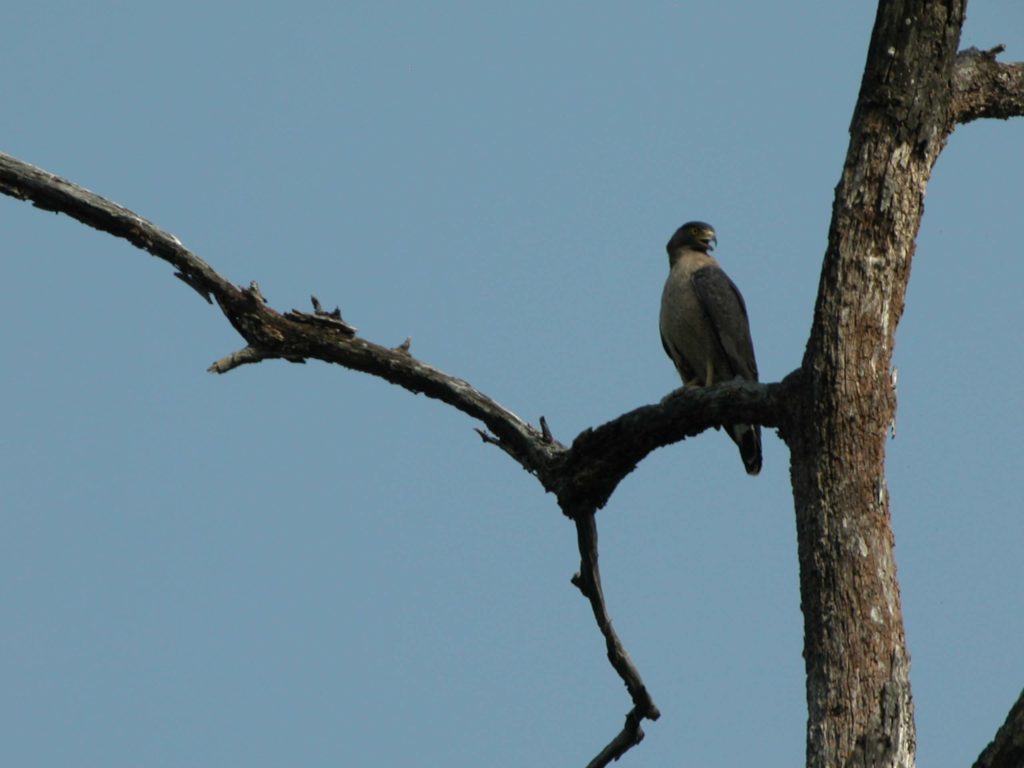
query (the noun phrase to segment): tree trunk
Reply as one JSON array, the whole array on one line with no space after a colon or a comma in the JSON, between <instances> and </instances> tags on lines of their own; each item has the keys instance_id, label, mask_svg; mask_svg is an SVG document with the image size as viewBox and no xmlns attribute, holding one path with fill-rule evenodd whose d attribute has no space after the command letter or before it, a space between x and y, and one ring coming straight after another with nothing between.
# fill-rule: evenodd
<instances>
[{"instance_id":1,"label":"tree trunk","mask_svg":"<svg viewBox=\"0 0 1024 768\"><path fill-rule=\"evenodd\" d=\"M952 78L965 1L882 0L879 7L858 102L851 125L851 141L836 196L813 326L802 367L802 390L795 428L785 434L792 450L791 471L797 519L808 700L807 765L816 768L828 766L914 766L915 734L909 672L884 468L885 444L895 413L895 380L891 367L895 331L902 312L927 181L951 127Z\"/></svg>"}]
</instances>

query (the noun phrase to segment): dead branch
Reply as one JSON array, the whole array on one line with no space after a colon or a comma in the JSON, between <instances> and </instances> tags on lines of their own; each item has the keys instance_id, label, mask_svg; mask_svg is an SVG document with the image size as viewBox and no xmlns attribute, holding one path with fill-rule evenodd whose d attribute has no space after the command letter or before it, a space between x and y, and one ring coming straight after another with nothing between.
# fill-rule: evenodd
<instances>
[{"instance_id":1,"label":"dead branch","mask_svg":"<svg viewBox=\"0 0 1024 768\"><path fill-rule=\"evenodd\" d=\"M982 118L992 118L1007 119L1011 117L1024 115L1024 62L1007 64L996 61L996 56L1004 50L1004 46L999 45L985 52L972 47L957 53L953 74L953 96L951 105L955 122L963 124Z\"/></svg>"},{"instance_id":2,"label":"dead branch","mask_svg":"<svg viewBox=\"0 0 1024 768\"><path fill-rule=\"evenodd\" d=\"M649 452L706 430L739 421L784 427L788 420L787 399L793 382L769 385L735 382L708 388L679 390L658 404L643 406L580 434L569 448L556 440L543 417L539 428L527 423L464 380L445 373L411 356L409 339L394 349L359 338L356 328L343 320L339 308L327 313L314 295L312 313L293 310L283 314L271 308L255 280L245 289L231 283L183 245L178 238L135 213L58 176L0 153L0 192L33 203L36 207L68 215L90 226L126 240L176 267L178 277L212 304L214 300L247 345L215 361L207 370L220 375L240 366L277 358L297 363L315 359L371 374L410 391L443 401L484 424L487 431L477 429L484 442L498 446L540 481L545 490L556 495L562 511L576 523L582 567L572 581L590 601L597 624L606 642L609 661L626 686L633 702L624 727L589 765L601 767L618 758L643 738L640 721L661 716L628 653L613 629L600 582L595 512L603 507L619 483Z\"/></svg>"}]
</instances>

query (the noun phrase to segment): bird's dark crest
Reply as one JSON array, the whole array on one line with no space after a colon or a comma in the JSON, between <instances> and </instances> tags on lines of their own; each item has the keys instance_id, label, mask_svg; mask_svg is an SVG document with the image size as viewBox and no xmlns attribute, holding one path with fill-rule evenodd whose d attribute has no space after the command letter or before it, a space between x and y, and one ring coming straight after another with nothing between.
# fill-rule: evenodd
<instances>
[{"instance_id":1,"label":"bird's dark crest","mask_svg":"<svg viewBox=\"0 0 1024 768\"><path fill-rule=\"evenodd\" d=\"M712 250L717 241L715 230L710 224L702 221L690 221L678 228L665 247L669 254L679 249L685 247L704 252Z\"/></svg>"}]
</instances>

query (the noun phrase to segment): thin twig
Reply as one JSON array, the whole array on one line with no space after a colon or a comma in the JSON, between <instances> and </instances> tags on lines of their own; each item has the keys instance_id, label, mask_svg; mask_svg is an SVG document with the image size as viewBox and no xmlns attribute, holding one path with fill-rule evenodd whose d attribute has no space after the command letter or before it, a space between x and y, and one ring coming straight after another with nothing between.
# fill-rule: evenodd
<instances>
[{"instance_id":1,"label":"thin twig","mask_svg":"<svg viewBox=\"0 0 1024 768\"><path fill-rule=\"evenodd\" d=\"M644 734L639 724L642 719L658 720L660 714L629 654L614 629L605 603L598 564L598 535L595 515L590 512L577 515L574 519L576 525L579 551L581 560L580 571L573 577L572 582L590 602L596 622L605 640L608 659L626 686L634 705L627 717L623 731L610 742L589 765L595 768L606 765L619 757L642 740Z\"/></svg>"}]
</instances>

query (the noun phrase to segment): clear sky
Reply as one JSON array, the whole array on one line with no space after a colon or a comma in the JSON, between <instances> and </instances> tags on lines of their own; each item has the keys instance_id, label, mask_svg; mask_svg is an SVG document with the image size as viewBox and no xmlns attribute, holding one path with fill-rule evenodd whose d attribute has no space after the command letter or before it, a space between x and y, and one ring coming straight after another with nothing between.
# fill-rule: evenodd
<instances>
[{"instance_id":1,"label":"clear sky","mask_svg":"<svg viewBox=\"0 0 1024 768\"><path fill-rule=\"evenodd\" d=\"M5 8L0 150L67 177L158 222L239 285L256 279L276 309L307 308L311 292L377 342L395 346L411 335L414 355L470 382L531 422L545 415L559 440L661 397L679 383L657 337L667 238L686 219L706 219L718 228L720 260L746 295L763 379L774 382L798 366L806 342L832 203L874 14L871 2L428 3L74 3L58 0ZM535 480L473 432L474 421L444 406L343 368L270 362L213 377L204 368L243 343L227 322L152 257L72 221L2 197L0 500L0 765L31 767L583 766L619 728L631 702L608 664L588 606L568 581L578 565L573 528ZM969 766L1024 686L1022 435L1021 233L1024 120L976 122L954 133L933 175L895 358L899 373L897 437L888 444L889 479L923 766ZM806 716L794 520L784 445L768 431L763 474L747 478L733 444L716 432L655 452L625 481L599 518L603 574L612 617L664 715L623 765L802 765ZM1024 5L1018 0L973 0L962 45L1008 44L1005 60L1024 60Z\"/></svg>"}]
</instances>

